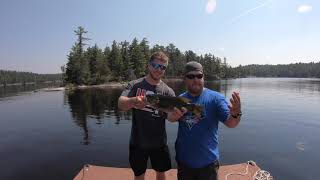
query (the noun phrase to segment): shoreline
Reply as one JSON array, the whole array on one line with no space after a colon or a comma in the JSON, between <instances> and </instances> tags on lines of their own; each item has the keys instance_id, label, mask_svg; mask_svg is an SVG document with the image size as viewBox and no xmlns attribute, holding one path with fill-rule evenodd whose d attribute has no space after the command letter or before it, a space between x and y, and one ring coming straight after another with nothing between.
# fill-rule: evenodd
<instances>
[{"instance_id":1,"label":"shoreline","mask_svg":"<svg viewBox=\"0 0 320 180\"><path fill-rule=\"evenodd\" d=\"M97 85L82 85L78 86L74 85L67 85L62 87L44 88L38 90L40 91L60 91L69 90L82 89L99 88L125 88L128 82L110 82L106 83ZM165 83L170 82L181 82L184 80L177 78L173 78L171 79L162 79Z\"/></svg>"},{"instance_id":2,"label":"shoreline","mask_svg":"<svg viewBox=\"0 0 320 180\"><path fill-rule=\"evenodd\" d=\"M97 85L82 85L78 86L70 84L68 85L62 86L42 88L33 91L59 91L68 90L81 89L100 88L125 88L125 87L129 81L125 82L109 82ZM172 82L181 82L184 80L180 78L170 78L168 79L162 79L165 83ZM7 86L20 86L23 84L17 83L15 84L11 84ZM303 79L320 80L320 78L300 78ZM275 78L273 77L249 77L252 78ZM209 81L226 80L230 80L228 79L219 79L215 80L211 80ZM34 83L24 83L27 85L32 85L36 83ZM6 87L1 84L0 83L0 87ZM301 79L299 78L289 78L292 79ZM47 82L46 82L43 84L51 84ZM231 78L234 79L240 79L238 78Z\"/></svg>"}]
</instances>

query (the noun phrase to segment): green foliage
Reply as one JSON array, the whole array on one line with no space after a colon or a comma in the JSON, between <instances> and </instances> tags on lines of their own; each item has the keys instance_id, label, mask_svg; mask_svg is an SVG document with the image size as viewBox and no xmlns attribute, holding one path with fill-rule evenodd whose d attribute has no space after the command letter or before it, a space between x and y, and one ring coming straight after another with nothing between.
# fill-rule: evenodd
<instances>
[{"instance_id":1,"label":"green foliage","mask_svg":"<svg viewBox=\"0 0 320 180\"><path fill-rule=\"evenodd\" d=\"M122 74L124 77L124 79L134 79L130 76L133 72L133 62L131 60L129 49L129 44L130 46L129 42L125 41L123 42L121 42L121 53L123 65L123 70ZM135 79L135 76L134 77Z\"/></svg>"},{"instance_id":2,"label":"green foliage","mask_svg":"<svg viewBox=\"0 0 320 180\"><path fill-rule=\"evenodd\" d=\"M89 47L85 53L85 58L86 60L89 64L90 77L89 84L100 84L105 82L108 80L108 76L110 72L110 71L105 61L105 59L103 51L96 45L93 48Z\"/></svg>"},{"instance_id":3,"label":"green foliage","mask_svg":"<svg viewBox=\"0 0 320 180\"><path fill-rule=\"evenodd\" d=\"M253 65L241 66L234 68L234 71L235 77L288 77L294 77L305 78L309 77L320 78L320 62L316 63L312 62L310 63L299 63L284 65Z\"/></svg>"},{"instance_id":4,"label":"green foliage","mask_svg":"<svg viewBox=\"0 0 320 180\"><path fill-rule=\"evenodd\" d=\"M320 67L319 63L280 65L255 65L241 66L234 68L228 65L225 57L222 59L210 53L202 55L198 55L194 52L190 50L182 52L171 42L167 47L156 44L151 48L148 41L145 37L139 42L137 38L132 39L131 45L128 41L123 41L119 43L113 40L111 47L106 46L103 51L96 45L84 49L85 41L90 40L83 35L87 33L81 26L75 32L77 39L68 56L68 63L62 67L63 76L66 83L70 83L78 85L83 84L99 84L111 81L125 81L130 80L144 76L147 71L147 64L151 54L157 51L162 51L168 55L169 59L169 64L165 74L166 78L182 77L185 63L191 61L195 61L199 62L203 65L206 78L210 80L215 79L255 76L262 77L320 77Z\"/></svg>"},{"instance_id":5,"label":"green foliage","mask_svg":"<svg viewBox=\"0 0 320 180\"><path fill-rule=\"evenodd\" d=\"M71 83L79 85L84 84L88 84L90 81L90 75L89 64L88 60L84 57L84 53L83 49L86 44L84 42L89 39L85 37L84 38L84 34L88 32L86 31L85 31L83 27L79 26L77 30L74 31L78 38L77 41L71 49L71 50L68 56L68 62L66 66L65 84L66 83Z\"/></svg>"},{"instance_id":6,"label":"green foliage","mask_svg":"<svg viewBox=\"0 0 320 180\"><path fill-rule=\"evenodd\" d=\"M113 41L112 47L111 50L109 57L110 61L110 68L112 69L114 80L118 80L117 81L121 80L121 76L123 75L123 70L124 72L122 57L121 52L119 46L116 41Z\"/></svg>"},{"instance_id":7,"label":"green foliage","mask_svg":"<svg viewBox=\"0 0 320 180\"><path fill-rule=\"evenodd\" d=\"M171 43L165 48L165 51L169 58L169 62L168 67L166 71L166 75L167 77L171 77L182 76L184 68L185 60L184 56L180 51L179 49L175 47L176 46Z\"/></svg>"},{"instance_id":8,"label":"green foliage","mask_svg":"<svg viewBox=\"0 0 320 180\"><path fill-rule=\"evenodd\" d=\"M138 40L135 38L134 38L130 46L129 50L131 61L133 64L133 68L134 72L137 77L141 77L145 75L145 72L147 61L143 52L143 48L139 45Z\"/></svg>"},{"instance_id":9,"label":"green foliage","mask_svg":"<svg viewBox=\"0 0 320 180\"><path fill-rule=\"evenodd\" d=\"M14 84L21 84L34 83L53 82L57 82L62 80L62 74L39 74L28 72L20 72L14 71L0 70L0 85L7 86L5 85Z\"/></svg>"}]
</instances>

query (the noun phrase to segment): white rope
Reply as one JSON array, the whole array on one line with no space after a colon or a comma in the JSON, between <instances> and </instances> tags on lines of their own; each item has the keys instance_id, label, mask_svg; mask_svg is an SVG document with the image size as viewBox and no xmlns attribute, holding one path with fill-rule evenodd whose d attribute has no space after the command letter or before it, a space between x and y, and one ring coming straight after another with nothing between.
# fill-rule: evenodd
<instances>
[{"instance_id":1,"label":"white rope","mask_svg":"<svg viewBox=\"0 0 320 180\"><path fill-rule=\"evenodd\" d=\"M264 170L260 170L256 171L256 172L253 177L253 180L273 180L273 178L270 173Z\"/></svg>"},{"instance_id":2,"label":"white rope","mask_svg":"<svg viewBox=\"0 0 320 180\"><path fill-rule=\"evenodd\" d=\"M225 175L225 180L229 179L228 178L228 176L235 175L245 176L248 172L248 167L251 161L248 161L247 164L245 173L229 173Z\"/></svg>"},{"instance_id":3,"label":"white rope","mask_svg":"<svg viewBox=\"0 0 320 180\"><path fill-rule=\"evenodd\" d=\"M264 170L260 170L256 171L253 177L253 180L273 180L273 178L270 173ZM229 173L225 175L225 180L228 180L228 177L234 175L246 176L248 173L249 164L250 165L256 166L256 163L255 162L250 160L249 162L248 160L246 167L246 171L243 173Z\"/></svg>"}]
</instances>

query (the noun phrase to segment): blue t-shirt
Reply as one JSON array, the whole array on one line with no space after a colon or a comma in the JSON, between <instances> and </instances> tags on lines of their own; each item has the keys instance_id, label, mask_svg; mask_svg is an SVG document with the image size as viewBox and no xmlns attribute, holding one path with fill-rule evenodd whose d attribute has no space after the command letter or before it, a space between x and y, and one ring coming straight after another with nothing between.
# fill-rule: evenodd
<instances>
[{"instance_id":1,"label":"blue t-shirt","mask_svg":"<svg viewBox=\"0 0 320 180\"><path fill-rule=\"evenodd\" d=\"M180 96L185 97L191 100L191 102L203 106L203 111L200 118L194 116L191 112L187 112L179 121L179 125L178 134L176 142L176 158L178 162L183 164L191 168L201 168L206 166L210 164L219 159L218 140L218 126L219 122L225 122L229 115L229 110L227 102L224 96L217 92L204 88L204 89L201 95L197 97L193 97L187 92L180 95Z\"/></svg>"}]
</instances>

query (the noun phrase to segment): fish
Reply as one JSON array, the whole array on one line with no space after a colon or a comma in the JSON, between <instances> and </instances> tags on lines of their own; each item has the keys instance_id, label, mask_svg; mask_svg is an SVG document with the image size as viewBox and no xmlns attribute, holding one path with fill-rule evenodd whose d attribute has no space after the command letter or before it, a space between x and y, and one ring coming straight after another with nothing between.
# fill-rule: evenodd
<instances>
[{"instance_id":1,"label":"fish","mask_svg":"<svg viewBox=\"0 0 320 180\"><path fill-rule=\"evenodd\" d=\"M187 111L191 112L198 117L201 117L201 114L203 110L203 107L200 105L192 103L191 102L190 100L184 97L180 97L168 96L157 94L147 94L145 99L146 99L147 104L151 105L154 108L167 113L170 112L174 111L174 109L175 107L181 110L183 107L188 110Z\"/></svg>"}]
</instances>

